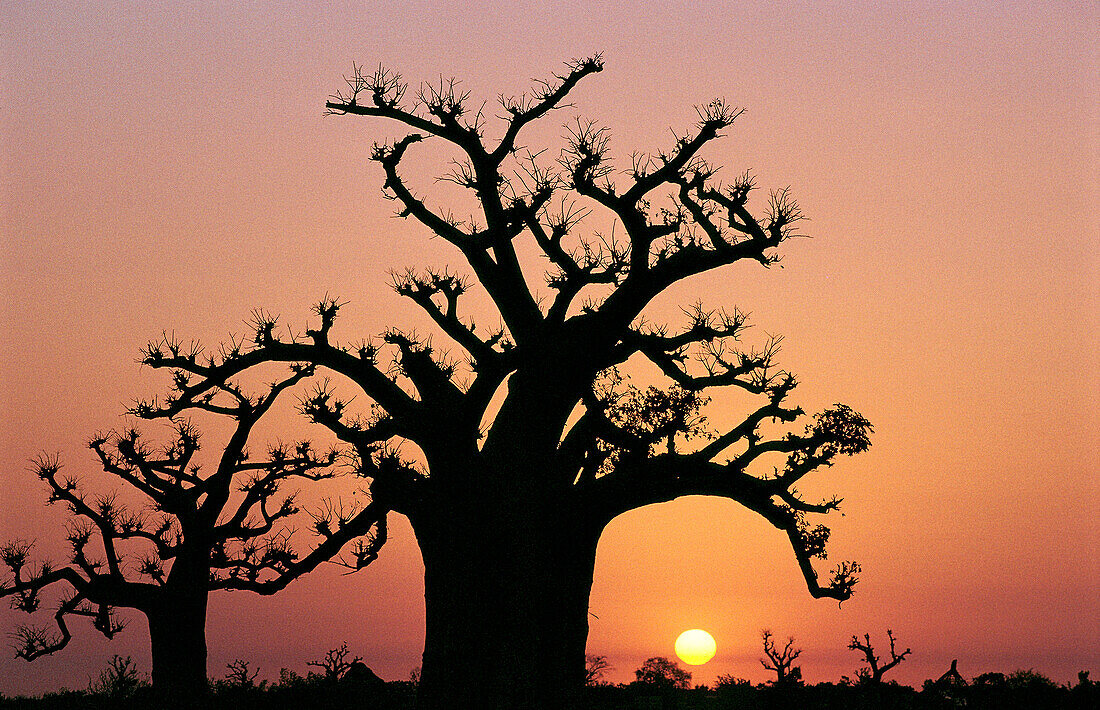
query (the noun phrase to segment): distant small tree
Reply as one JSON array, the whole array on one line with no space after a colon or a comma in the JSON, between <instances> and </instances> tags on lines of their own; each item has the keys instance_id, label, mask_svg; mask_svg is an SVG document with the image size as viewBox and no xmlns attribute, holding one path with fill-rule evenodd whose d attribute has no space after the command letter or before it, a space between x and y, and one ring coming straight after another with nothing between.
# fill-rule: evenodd
<instances>
[{"instance_id":1,"label":"distant small tree","mask_svg":"<svg viewBox=\"0 0 1100 710\"><path fill-rule=\"evenodd\" d=\"M802 682L801 668L793 665L794 661L801 655L802 650L794 647L794 638L790 636L781 650L777 648L771 631L765 628L762 633L763 648L766 658L759 660L764 668L776 673L776 679L773 683L777 686L796 685Z\"/></svg>"},{"instance_id":2,"label":"distant small tree","mask_svg":"<svg viewBox=\"0 0 1100 710\"><path fill-rule=\"evenodd\" d=\"M349 659L350 654L347 643L343 642L339 647L328 650L322 659L307 662L307 665L317 667L323 670L325 680L336 682L355 664L362 661L362 656L355 656Z\"/></svg>"},{"instance_id":3,"label":"distant small tree","mask_svg":"<svg viewBox=\"0 0 1100 710\"><path fill-rule=\"evenodd\" d=\"M227 664L227 672L224 678L225 683L231 687L242 688L251 688L255 686L255 680L259 672L259 668L252 670L248 661L239 659Z\"/></svg>"},{"instance_id":4,"label":"distant small tree","mask_svg":"<svg viewBox=\"0 0 1100 710\"><path fill-rule=\"evenodd\" d=\"M635 671L637 682L660 689L690 689L692 674L679 666L676 662L664 657L653 657L646 660L640 668Z\"/></svg>"},{"instance_id":5,"label":"distant small tree","mask_svg":"<svg viewBox=\"0 0 1100 710\"><path fill-rule=\"evenodd\" d=\"M1089 676L1091 672L1084 670L1078 672L1078 679L1077 684L1070 689L1070 695L1076 707L1086 708L1089 707L1100 707L1100 682L1090 680Z\"/></svg>"},{"instance_id":6,"label":"distant small tree","mask_svg":"<svg viewBox=\"0 0 1100 710\"><path fill-rule=\"evenodd\" d=\"M605 655L600 655L586 654L586 669L585 686L592 686L600 684L606 672L612 668Z\"/></svg>"},{"instance_id":7,"label":"distant small tree","mask_svg":"<svg viewBox=\"0 0 1100 710\"><path fill-rule=\"evenodd\" d=\"M890 659L885 663L880 664L880 658L876 655L868 634L864 634L862 642L857 635L853 635L847 648L862 652L867 667L857 670L857 677L862 681L876 685L880 684L885 673L897 666L908 656L912 653L911 649L907 648L899 654L896 650L896 639L888 628L887 633L890 645Z\"/></svg>"},{"instance_id":8,"label":"distant small tree","mask_svg":"<svg viewBox=\"0 0 1100 710\"><path fill-rule=\"evenodd\" d=\"M125 626L114 614L116 608L135 609L146 616L150 635L153 687L164 696L188 697L208 691L206 628L208 594L213 590L249 590L270 595L339 553L349 541L359 539L345 565L357 570L373 560L386 537L385 512L373 513L373 503L350 510L331 504L310 516L319 542L302 557L292 548L290 519L300 512L293 493L283 491L289 481L333 478L339 460L351 461L357 473L369 475L370 455L345 456L341 450L318 451L307 441L269 446L264 457L248 453L253 429L282 393L314 374L313 365L292 364L289 376L270 385L262 395L250 395L231 380L198 394L183 391L190 375L176 371L173 378L177 392L163 401L138 402L129 413L144 419L166 418L173 422L173 436L163 447L152 444L135 428L95 436L89 444L103 472L145 499L142 507L128 507L116 493L89 493L78 477L64 474L58 455L38 457L33 470L50 491L48 502L65 504L72 516L67 537L70 547L68 564L31 563L32 542L17 539L0 545L0 559L10 575L0 578L0 598L11 597L13 608L32 614L41 607L41 592L50 586L69 587L54 614L55 627L23 625L14 634L17 656L29 661L62 650L71 640L68 617L88 617L98 631L110 639ZM200 434L186 415L214 416L214 423L231 432L212 466L199 465ZM199 363L201 349L167 339L150 345L144 353L187 356Z\"/></svg>"},{"instance_id":9,"label":"distant small tree","mask_svg":"<svg viewBox=\"0 0 1100 710\"><path fill-rule=\"evenodd\" d=\"M1006 685L1006 677L1004 673L998 672L986 672L978 675L972 679L972 684L976 686L991 687L1000 687Z\"/></svg>"}]
</instances>

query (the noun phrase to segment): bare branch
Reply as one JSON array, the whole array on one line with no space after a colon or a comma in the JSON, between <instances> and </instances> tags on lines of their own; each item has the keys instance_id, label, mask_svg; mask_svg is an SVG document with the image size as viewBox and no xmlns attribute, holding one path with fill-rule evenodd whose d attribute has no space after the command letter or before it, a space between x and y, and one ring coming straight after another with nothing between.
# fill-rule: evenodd
<instances>
[{"instance_id":1,"label":"bare branch","mask_svg":"<svg viewBox=\"0 0 1100 710\"><path fill-rule=\"evenodd\" d=\"M498 165L507 154L515 150L515 141L523 127L554 109L559 108L564 98L585 76L602 71L603 63L601 54L596 54L590 57L572 60L568 65L569 72L565 76L556 75L557 83L541 82L530 102L525 97L506 99L501 99L502 106L511 116L507 130L491 157Z\"/></svg>"},{"instance_id":2,"label":"bare branch","mask_svg":"<svg viewBox=\"0 0 1100 710\"><path fill-rule=\"evenodd\" d=\"M475 334L475 325L463 323L458 314L458 300L469 288L469 282L448 272L435 272L430 270L421 276L410 269L403 274L393 274L393 288L397 293L410 299L422 307L443 331L464 348L478 361L491 361L499 354L492 348L492 343L499 342L499 335L492 335L484 340ZM436 301L436 297L442 297L442 303Z\"/></svg>"},{"instance_id":3,"label":"bare branch","mask_svg":"<svg viewBox=\"0 0 1100 710\"><path fill-rule=\"evenodd\" d=\"M406 107L404 101L408 87L400 75L380 66L369 75L363 72L362 66L353 66L353 74L345 79L348 89L335 93L326 104L326 115L350 114L388 118L420 131L443 138L474 154L485 155L479 139L480 122L476 117L473 126L459 121L466 112L465 103L469 94L457 92L457 82L453 79L445 81L441 78L438 86L429 84L421 85L414 104ZM420 109L426 110L433 120L417 114Z\"/></svg>"},{"instance_id":4,"label":"bare branch","mask_svg":"<svg viewBox=\"0 0 1100 710\"><path fill-rule=\"evenodd\" d=\"M386 540L386 509L376 502L372 502L339 527L315 526L315 531L323 537L322 541L303 557L295 556L280 538L270 550L244 550L247 554L220 562L219 567L233 571L229 576L216 578L211 584L212 589L244 589L267 595L281 591L292 581L314 569L323 562L331 560L348 543L358 538L367 536L362 545L353 549L358 570L363 568L376 558L378 551ZM275 573L274 577L265 580L260 577L263 572Z\"/></svg>"},{"instance_id":5,"label":"bare branch","mask_svg":"<svg viewBox=\"0 0 1100 710\"><path fill-rule=\"evenodd\" d=\"M152 343L143 350L143 363L156 369L167 369L184 373L190 378L177 388L178 394L161 404L155 400L137 403L131 413L146 419L174 417L194 404L212 396L225 387L234 377L264 364L277 362L290 363L292 371L311 367L327 368L348 378L395 415L410 415L416 407L414 400L377 366L375 349L364 345L354 354L347 349L330 344L328 332L335 317L336 302L331 301L318 307L331 314L323 322L312 343L284 342L274 335L274 319L265 319L256 325L254 348L231 351L229 357L202 361L196 356L182 353L167 339Z\"/></svg>"}]
</instances>

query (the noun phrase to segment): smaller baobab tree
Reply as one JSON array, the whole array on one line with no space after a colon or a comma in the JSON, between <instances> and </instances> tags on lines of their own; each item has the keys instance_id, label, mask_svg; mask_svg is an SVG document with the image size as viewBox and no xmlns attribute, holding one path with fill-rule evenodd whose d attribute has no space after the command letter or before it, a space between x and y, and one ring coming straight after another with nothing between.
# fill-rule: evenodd
<instances>
[{"instance_id":1,"label":"smaller baobab tree","mask_svg":"<svg viewBox=\"0 0 1100 710\"><path fill-rule=\"evenodd\" d=\"M776 673L775 686L779 687L799 684L802 680L801 668L792 664L801 655L802 650L794 646L794 637L789 637L781 650L777 647L771 631L765 628L761 633L764 651L766 658L759 660L765 669Z\"/></svg>"},{"instance_id":2,"label":"smaller baobab tree","mask_svg":"<svg viewBox=\"0 0 1100 710\"><path fill-rule=\"evenodd\" d=\"M908 648L898 654L896 650L896 640L891 630L887 629L887 634L890 646L890 657L885 663L877 656L869 638L869 634L864 634L862 642L857 635L853 635L848 646L850 650L862 652L866 666L859 669L856 674L859 681L875 685L881 684L883 675L898 665L913 652Z\"/></svg>"},{"instance_id":3,"label":"smaller baobab tree","mask_svg":"<svg viewBox=\"0 0 1100 710\"><path fill-rule=\"evenodd\" d=\"M189 698L207 690L205 631L208 595L212 590L247 590L270 595L356 541L342 563L356 570L372 562L386 537L385 514L372 515L373 501L354 507L328 502L322 510L309 513L318 542L301 557L292 547L290 522L300 511L293 493L282 490L289 480L316 481L342 474L345 460L364 475L378 459L363 458L338 448L318 452L309 441L269 446L264 457L252 457L247 448L253 429L282 393L314 374L312 365L292 364L289 376L270 385L262 395L250 395L229 381L197 398L182 394L187 377L178 372L174 379L175 393L162 402L139 402L129 413L144 419L168 418L173 424L171 441L161 447L151 443L135 428L93 437L89 445L104 473L126 484L129 498L138 493L145 505L129 507L117 493L93 494L86 491L78 477L63 474L58 456L39 456L32 470L50 489L48 502L66 504L72 517L68 526L69 560L65 565L29 562L33 544L19 539L0 545L0 558L10 574L0 580L0 598L10 597L13 608L31 613L39 609L47 587L69 588L54 612L55 627L27 625L15 631L16 655L29 661L62 650L70 641L69 617L86 617L109 639L125 626L115 615L116 608L136 609L146 617L150 634L153 687L160 694ZM199 464L200 434L186 415L212 415L230 435L212 466ZM166 351L181 357L184 347L166 339L147 348L147 357ZM309 407L308 392L301 405Z\"/></svg>"}]
</instances>

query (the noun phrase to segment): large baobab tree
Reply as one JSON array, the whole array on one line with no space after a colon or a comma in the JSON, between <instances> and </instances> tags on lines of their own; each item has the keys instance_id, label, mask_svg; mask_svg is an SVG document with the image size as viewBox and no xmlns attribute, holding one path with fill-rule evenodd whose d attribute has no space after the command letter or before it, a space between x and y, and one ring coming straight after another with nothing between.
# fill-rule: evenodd
<instances>
[{"instance_id":1,"label":"large baobab tree","mask_svg":"<svg viewBox=\"0 0 1100 710\"><path fill-rule=\"evenodd\" d=\"M811 595L843 600L851 595L859 567L843 562L823 582L812 562L824 556L829 530L809 517L836 510L839 500L806 501L793 488L809 473L868 447L870 423L843 404L810 416L787 402L797 380L776 366L776 341L742 349L739 338L746 325L742 312L691 308L681 328L647 325L645 310L655 297L684 279L740 261L775 264L777 247L795 235L801 212L786 190L773 192L755 216L749 205L755 182L747 173L723 185L701 154L741 113L720 100L698 107L698 123L663 153L634 159L624 172L611 166L608 130L586 120L571 123L558 157L523 147L524 129L561 107L576 84L604 68L599 56L572 62L566 71L519 98L502 98L497 138L487 138L489 120L452 81L423 85L415 91L389 70L355 71L327 105L329 114L379 119L407 131L370 151L382 174L384 194L409 218L454 247L472 273L411 270L394 278L395 291L419 305L451 343L452 354L411 330L391 330L375 341L340 344L332 333L340 302L328 298L316 308L320 321L298 336L279 327L273 317L258 323L254 346L209 362L152 346L144 362L178 373L178 402L191 401L264 362L310 363L337 379L305 402L304 411L367 459L397 447L418 452L415 466L392 457L370 474L373 506L408 516L425 562L426 638L419 693L422 707L504 708L565 706L584 682L588 603L598 540L607 523L626 511L688 495L722 496L741 503L787 535ZM405 175L406 155L434 143L459 156L444 178L470 191L477 213L463 222L416 193ZM704 417L708 389L733 387L759 399L736 425L714 432ZM476 284L496 309L499 328L476 328L463 298ZM639 390L619 373L626 362L649 361L667 381ZM539 266L520 257L535 247L550 264L544 298L524 274ZM601 233L589 225L616 225Z\"/></svg>"},{"instance_id":2,"label":"large baobab tree","mask_svg":"<svg viewBox=\"0 0 1100 710\"><path fill-rule=\"evenodd\" d=\"M29 661L62 650L70 640L69 617L86 617L109 639L123 628L113 609L132 608L146 617L150 634L153 688L167 698L193 698L207 690L206 612L209 593L214 590L249 590L270 595L356 541L342 561L353 568L368 565L385 539L385 514L372 504L344 506L334 500L309 514L317 543L303 555L294 551L289 524L301 511L287 485L295 480L316 481L337 475L346 452L336 449L318 451L307 441L269 446L262 456L249 455L251 432L280 395L314 372L313 366L294 364L291 373L257 397L226 381L206 391L203 397L139 403L132 414L150 417L172 412L172 436L164 446L154 445L135 428L94 437L89 445L107 477L124 484L124 492L91 493L80 477L64 474L57 456L40 456L33 469L50 490L49 502L66 505L72 515L67 536L71 549L67 564L30 563L31 543L17 540L0 545L0 559L10 572L0 582L0 598L11 597L12 607L32 614L40 608L47 587L68 588L54 612L54 625L25 625L14 633L17 655ZM202 461L199 431L187 415L213 414L215 428L229 432L224 446L213 460ZM172 342L161 345L171 354L196 359L201 351ZM365 471L381 457L369 461L351 460L357 471Z\"/></svg>"}]
</instances>

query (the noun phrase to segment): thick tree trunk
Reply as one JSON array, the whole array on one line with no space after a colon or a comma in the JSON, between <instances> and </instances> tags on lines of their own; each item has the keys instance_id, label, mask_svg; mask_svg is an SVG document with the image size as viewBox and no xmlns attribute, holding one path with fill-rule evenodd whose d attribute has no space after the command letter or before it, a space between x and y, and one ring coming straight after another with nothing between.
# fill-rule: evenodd
<instances>
[{"instance_id":1,"label":"thick tree trunk","mask_svg":"<svg viewBox=\"0 0 1100 710\"><path fill-rule=\"evenodd\" d=\"M157 695L167 704L188 705L208 691L207 668L207 649L205 633L208 592L204 589L192 593L167 595L147 612L152 650L152 684Z\"/></svg>"},{"instance_id":2,"label":"thick tree trunk","mask_svg":"<svg viewBox=\"0 0 1100 710\"><path fill-rule=\"evenodd\" d=\"M480 709L489 710L555 710L582 706L578 696L583 689L589 603L598 532L575 525L546 504L503 519L484 510L463 510L459 516L439 513L428 518L428 524L415 525L425 564L426 638L418 702L422 710Z\"/></svg>"}]
</instances>

